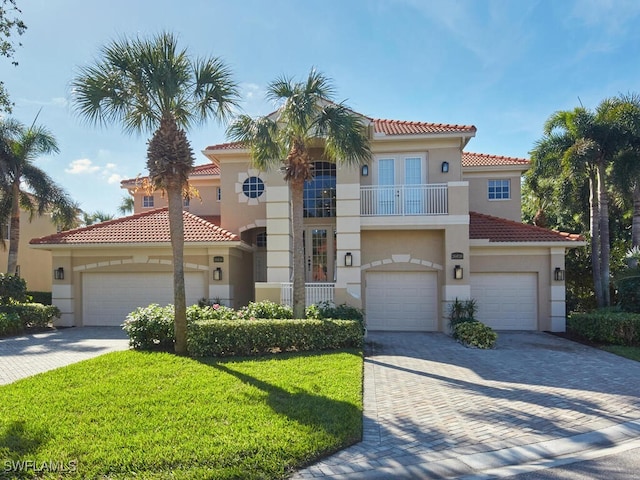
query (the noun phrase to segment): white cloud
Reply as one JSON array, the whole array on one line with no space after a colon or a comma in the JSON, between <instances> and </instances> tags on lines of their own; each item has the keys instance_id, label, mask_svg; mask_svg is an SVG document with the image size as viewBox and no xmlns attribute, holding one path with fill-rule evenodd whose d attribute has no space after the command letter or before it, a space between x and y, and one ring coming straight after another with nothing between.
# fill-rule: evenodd
<instances>
[{"instance_id":1,"label":"white cloud","mask_svg":"<svg viewBox=\"0 0 640 480\"><path fill-rule=\"evenodd\" d=\"M107 183L110 184L118 184L125 178L119 174L115 173L113 173L107 176Z\"/></svg>"},{"instance_id":2,"label":"white cloud","mask_svg":"<svg viewBox=\"0 0 640 480\"><path fill-rule=\"evenodd\" d=\"M100 167L93 164L91 160L86 158L72 161L67 169L65 169L65 172L74 175L91 174L100 171Z\"/></svg>"}]
</instances>

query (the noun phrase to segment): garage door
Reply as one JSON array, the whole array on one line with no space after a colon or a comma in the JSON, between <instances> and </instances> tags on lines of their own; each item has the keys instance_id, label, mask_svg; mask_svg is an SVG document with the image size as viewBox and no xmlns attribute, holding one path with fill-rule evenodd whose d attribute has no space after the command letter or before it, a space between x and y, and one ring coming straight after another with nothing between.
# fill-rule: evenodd
<instances>
[{"instance_id":1,"label":"garage door","mask_svg":"<svg viewBox=\"0 0 640 480\"><path fill-rule=\"evenodd\" d=\"M368 330L423 331L432 331L437 330L437 274L433 272L368 272L366 276L366 303L365 310Z\"/></svg>"},{"instance_id":2,"label":"garage door","mask_svg":"<svg viewBox=\"0 0 640 480\"><path fill-rule=\"evenodd\" d=\"M477 319L495 329L500 330L537 330L537 274L533 273L471 273L471 297L477 300L478 308Z\"/></svg>"},{"instance_id":3,"label":"garage door","mask_svg":"<svg viewBox=\"0 0 640 480\"><path fill-rule=\"evenodd\" d=\"M127 315L138 307L156 303L163 305L173 304L173 273L85 273L82 280L83 292L83 323L87 326L117 326L122 324ZM185 282L187 305L195 304L200 299L207 296L205 292L205 277L203 273L191 273L185 273Z\"/></svg>"}]
</instances>

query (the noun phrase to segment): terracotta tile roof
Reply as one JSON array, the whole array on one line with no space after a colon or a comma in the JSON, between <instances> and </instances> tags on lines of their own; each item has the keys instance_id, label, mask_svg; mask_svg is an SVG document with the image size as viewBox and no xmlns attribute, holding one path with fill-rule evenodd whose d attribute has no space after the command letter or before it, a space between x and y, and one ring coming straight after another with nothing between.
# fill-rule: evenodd
<instances>
[{"instance_id":1,"label":"terracotta tile roof","mask_svg":"<svg viewBox=\"0 0 640 480\"><path fill-rule=\"evenodd\" d=\"M521 158L511 157L469 152L462 152L462 167L489 166L503 166L520 165L526 167L530 165L529 159Z\"/></svg>"},{"instance_id":2,"label":"terracotta tile roof","mask_svg":"<svg viewBox=\"0 0 640 480\"><path fill-rule=\"evenodd\" d=\"M382 133L386 135L406 135L419 134L442 133L476 133L476 126L421 122L378 119L373 119L374 127L376 133Z\"/></svg>"},{"instance_id":3,"label":"terracotta tile roof","mask_svg":"<svg viewBox=\"0 0 640 480\"><path fill-rule=\"evenodd\" d=\"M193 169L190 175L193 176L199 176L220 175L220 167L212 163L207 163L207 164L196 166ZM125 179L121 181L121 185L134 184L143 181L141 180L148 177L146 176L140 176L140 177L129 179Z\"/></svg>"},{"instance_id":4,"label":"terracotta tile roof","mask_svg":"<svg viewBox=\"0 0 640 480\"><path fill-rule=\"evenodd\" d=\"M226 143L216 144L209 146L206 147L205 150L232 150L245 148L242 142L230 142Z\"/></svg>"},{"instance_id":5,"label":"terracotta tile roof","mask_svg":"<svg viewBox=\"0 0 640 480\"><path fill-rule=\"evenodd\" d=\"M96 224L90 226L62 232L48 236L31 240L30 244L125 244L148 243L170 243L168 208L166 207L134 215ZM239 241L239 237L202 218L187 212L183 212L185 243L196 242L212 242Z\"/></svg>"},{"instance_id":6,"label":"terracotta tile roof","mask_svg":"<svg viewBox=\"0 0 640 480\"><path fill-rule=\"evenodd\" d=\"M487 239L491 242L565 242L569 243L579 241L585 241L581 235L550 230L531 225L491 216L475 212L470 212L470 219L469 236L471 240Z\"/></svg>"}]
</instances>

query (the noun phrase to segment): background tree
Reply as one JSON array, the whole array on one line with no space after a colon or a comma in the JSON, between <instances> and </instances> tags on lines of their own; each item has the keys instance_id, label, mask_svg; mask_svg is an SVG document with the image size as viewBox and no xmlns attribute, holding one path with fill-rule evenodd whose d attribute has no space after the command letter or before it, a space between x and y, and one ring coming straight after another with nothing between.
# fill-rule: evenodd
<instances>
[{"instance_id":1,"label":"background tree","mask_svg":"<svg viewBox=\"0 0 640 480\"><path fill-rule=\"evenodd\" d=\"M28 128L14 120L2 120L4 127L0 127L0 146L3 177L0 186L2 193L0 200L0 223L9 223L9 246L7 274L15 274L18 261L18 250L20 234L20 210L23 209L33 214L42 215L55 209L59 212L60 218L69 218L75 214L74 204L63 189L59 186L42 170L33 163L39 156L57 152L58 148L55 138L45 127L32 125Z\"/></svg>"},{"instance_id":2,"label":"background tree","mask_svg":"<svg viewBox=\"0 0 640 480\"><path fill-rule=\"evenodd\" d=\"M115 218L114 215L104 212L100 211L96 211L92 213L82 212L83 220L84 225L87 226L106 221L112 220Z\"/></svg>"},{"instance_id":3,"label":"background tree","mask_svg":"<svg viewBox=\"0 0 640 480\"><path fill-rule=\"evenodd\" d=\"M16 0L2 0L0 7L0 55L12 59L14 58L15 48L15 44L12 40L12 35L22 35L27 28L24 22L17 16L22 13L17 6ZM10 101L8 93L5 88L4 83L0 80L0 112L4 111L11 114L13 104ZM12 60L14 66L18 65L18 61ZM22 44L18 43L18 46Z\"/></svg>"},{"instance_id":4,"label":"background tree","mask_svg":"<svg viewBox=\"0 0 640 480\"><path fill-rule=\"evenodd\" d=\"M250 149L252 161L257 168L264 170L274 167L282 167L284 179L288 182L291 194L291 207L293 243L293 312L295 318L305 318L305 286L303 246L303 198L305 182L313 178L313 159L310 152L322 139L323 161L335 162L339 161L348 164L359 164L370 160L371 155L367 130L361 119L342 103L333 103L334 89L329 79L320 73L312 69L305 81L298 82L286 77L281 77L269 84L266 97L280 106L275 114L265 117L252 118L242 114L228 127L227 134L231 139L242 142Z\"/></svg>"},{"instance_id":5,"label":"background tree","mask_svg":"<svg viewBox=\"0 0 640 480\"><path fill-rule=\"evenodd\" d=\"M134 199L131 195L127 195L127 196L122 197L121 203L118 207L118 212L122 215L126 215L134 212Z\"/></svg>"},{"instance_id":6,"label":"background tree","mask_svg":"<svg viewBox=\"0 0 640 480\"><path fill-rule=\"evenodd\" d=\"M173 273L175 314L176 354L186 354L186 306L183 257L184 244L183 225L183 193L186 189L188 176L193 167L194 157L184 129L212 117L224 121L238 102L237 86L232 80L229 70L219 58L192 59L184 49L179 49L174 34L162 33L150 39L137 38L114 41L102 49L100 58L95 65L82 68L79 75L73 80L73 102L78 114L95 124L121 123L125 132L153 132L147 151L147 166L151 183L157 188L166 191L168 200L170 232L173 257Z\"/></svg>"}]
</instances>

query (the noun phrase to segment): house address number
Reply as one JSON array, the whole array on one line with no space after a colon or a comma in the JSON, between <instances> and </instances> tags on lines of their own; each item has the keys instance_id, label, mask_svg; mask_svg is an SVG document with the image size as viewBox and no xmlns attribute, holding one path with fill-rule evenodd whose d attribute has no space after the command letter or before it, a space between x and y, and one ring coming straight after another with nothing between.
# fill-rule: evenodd
<instances>
[{"instance_id":1,"label":"house address number","mask_svg":"<svg viewBox=\"0 0 640 480\"><path fill-rule=\"evenodd\" d=\"M464 259L464 254L461 252L453 252L451 255L451 259L454 260L460 260Z\"/></svg>"}]
</instances>

